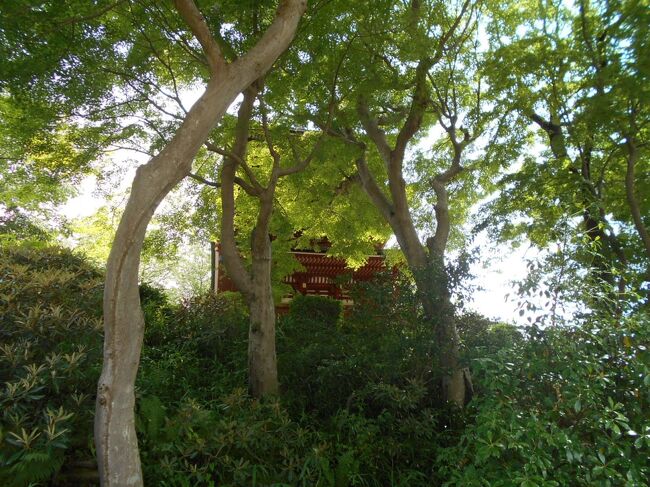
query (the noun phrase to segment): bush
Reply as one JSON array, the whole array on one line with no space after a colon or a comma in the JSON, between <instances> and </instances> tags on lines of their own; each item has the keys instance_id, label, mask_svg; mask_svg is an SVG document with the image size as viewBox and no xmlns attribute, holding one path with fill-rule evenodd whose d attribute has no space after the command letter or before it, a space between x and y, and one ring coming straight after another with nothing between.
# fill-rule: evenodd
<instances>
[{"instance_id":1,"label":"bush","mask_svg":"<svg viewBox=\"0 0 650 487\"><path fill-rule=\"evenodd\" d=\"M394 319L406 305L392 294L382 303L377 302L384 287L393 286L392 281L382 280L375 283L365 283L355 293L365 298L356 301L346 320L337 320L336 306L324 298L299 298L297 306L281 321L278 342L279 375L285 403L296 416L305 411L324 420L342 409L364 410L364 415L380 415L383 409L377 386L392 386L403 389L413 382L427 385L426 401L432 402L432 369L433 331L417 317L402 322ZM369 302L373 302L367 314L362 311Z\"/></svg>"},{"instance_id":2,"label":"bush","mask_svg":"<svg viewBox=\"0 0 650 487\"><path fill-rule=\"evenodd\" d=\"M330 298L315 296L308 296L299 294L294 297L291 303L289 314L290 321L302 320L313 321L315 326L335 327L341 315L342 306L340 301Z\"/></svg>"},{"instance_id":3,"label":"bush","mask_svg":"<svg viewBox=\"0 0 650 487\"><path fill-rule=\"evenodd\" d=\"M475 379L483 393L470 404L471 421L458 444L440 455L448 485L542 486L587 485L611 486L616 485L645 486L650 475L650 357L647 349L650 339L647 317L629 318L617 323L593 318L589 321L576 327L541 329L534 327L528 328L526 339L498 352L497 356L476 360Z\"/></svg>"},{"instance_id":4,"label":"bush","mask_svg":"<svg viewBox=\"0 0 650 487\"><path fill-rule=\"evenodd\" d=\"M102 349L102 320L103 274L83 258L66 249L54 246L4 246L0 247L0 380L4 386L0 391L0 485L15 486L36 485L57 475L62 468L77 465L90 466L90 474L94 468L93 427L95 393L101 367ZM143 305L148 323L158 321L171 310L160 291L143 285Z\"/></svg>"},{"instance_id":5,"label":"bush","mask_svg":"<svg viewBox=\"0 0 650 487\"><path fill-rule=\"evenodd\" d=\"M247 371L247 352L248 318L246 309L239 295L234 294L207 294L186 300L176 307L154 307L149 313L152 318L146 322L143 352L137 384L138 390L144 395L158 395L166 404L177 402L185 398L201 398L212 400L246 383Z\"/></svg>"},{"instance_id":6,"label":"bush","mask_svg":"<svg viewBox=\"0 0 650 487\"><path fill-rule=\"evenodd\" d=\"M457 318L467 360L471 360L476 395L465 411L450 410L438 402L434 331L420 317L420 310L408 281L381 280L358 287L354 308L342 319L339 303L319 298L298 298L292 311L279 323L278 352L282 397L257 401L245 395L248 321L245 306L237 295L204 295L171 306L159 290L143 285L141 293L146 322L144 347L136 389L137 423L145 479L149 485L174 486L210 485L421 486L439 485L460 486L646 485L650 471L649 358L650 329L646 315L627 316L617 321L593 314L574 327L518 330L468 313ZM60 469L92 458L92 419L95 389L101 361L101 274L69 251L47 246L43 249L0 249L0 377L6 386L0 393L0 484L11 486L44 485L63 481Z\"/></svg>"},{"instance_id":7,"label":"bush","mask_svg":"<svg viewBox=\"0 0 650 487\"><path fill-rule=\"evenodd\" d=\"M21 486L50 478L62 465L66 457L78 459L91 458L91 442L94 393L98 377L101 352L101 321L102 279L100 273L69 251L56 247L46 247L38 249L0 247L0 375L4 388L0 392L0 485Z\"/></svg>"}]
</instances>

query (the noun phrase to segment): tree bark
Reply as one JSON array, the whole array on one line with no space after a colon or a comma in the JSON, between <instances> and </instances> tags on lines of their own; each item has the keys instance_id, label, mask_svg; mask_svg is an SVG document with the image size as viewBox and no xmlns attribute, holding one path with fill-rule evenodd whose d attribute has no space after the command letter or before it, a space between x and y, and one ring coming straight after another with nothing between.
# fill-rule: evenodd
<instances>
[{"instance_id":1,"label":"tree bark","mask_svg":"<svg viewBox=\"0 0 650 487\"><path fill-rule=\"evenodd\" d=\"M211 76L204 93L191 109L169 144L159 154L137 170L125 210L117 230L108 261L104 295L104 361L97 392L95 426L95 439L101 485L106 486L142 486L143 482L134 422L134 388L144 332L144 320L139 301L138 276L141 250L147 226L156 208L172 188L190 172L193 159L201 146L239 92L268 70L277 57L284 51L293 38L300 18L306 7L306 0L287 0L280 6L275 20L258 43L248 54L228 66L221 56L213 38L206 38L207 25L191 0L177 0L177 8L199 40L209 61Z\"/></svg>"},{"instance_id":2,"label":"tree bark","mask_svg":"<svg viewBox=\"0 0 650 487\"><path fill-rule=\"evenodd\" d=\"M222 200L222 215L221 240L226 270L240 292L244 295L250 314L248 353L248 367L249 393L254 397L259 398L269 394L277 394L279 387L278 382L275 343L275 310L271 282L271 269L272 259L269 232L275 187L274 176L265 189L256 182L251 181L252 195L260 201L260 209L251 238L252 265L250 274L246 269L237 249L234 224L235 208L234 190L237 166L246 164L246 157L250 126L255 98L258 92L258 87L254 85L246 90L239 110L233 147L230 157L226 157L221 174Z\"/></svg>"},{"instance_id":3,"label":"tree bark","mask_svg":"<svg viewBox=\"0 0 650 487\"><path fill-rule=\"evenodd\" d=\"M252 396L257 398L278 393L279 388L277 370L275 334L275 305L272 292L271 277L272 253L269 231L272 212L274 187L270 186L265 194L261 199L261 209L252 237L252 290L249 301L250 321L248 350L249 368L249 392Z\"/></svg>"}]
</instances>

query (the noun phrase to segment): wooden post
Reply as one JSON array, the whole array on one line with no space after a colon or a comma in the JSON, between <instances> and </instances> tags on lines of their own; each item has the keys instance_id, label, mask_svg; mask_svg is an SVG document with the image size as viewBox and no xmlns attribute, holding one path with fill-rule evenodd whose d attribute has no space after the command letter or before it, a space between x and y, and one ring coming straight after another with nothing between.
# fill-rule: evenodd
<instances>
[{"instance_id":1,"label":"wooden post","mask_svg":"<svg viewBox=\"0 0 650 487\"><path fill-rule=\"evenodd\" d=\"M219 252L217 243L213 241L210 243L211 253L211 286L210 288L212 293L217 294L218 290L219 266Z\"/></svg>"}]
</instances>

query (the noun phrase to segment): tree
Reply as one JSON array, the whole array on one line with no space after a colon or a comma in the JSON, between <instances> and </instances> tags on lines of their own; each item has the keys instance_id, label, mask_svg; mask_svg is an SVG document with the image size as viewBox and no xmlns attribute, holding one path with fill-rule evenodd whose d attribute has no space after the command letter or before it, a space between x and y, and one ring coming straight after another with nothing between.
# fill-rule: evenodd
<instances>
[{"instance_id":1,"label":"tree","mask_svg":"<svg viewBox=\"0 0 650 487\"><path fill-rule=\"evenodd\" d=\"M190 172L193 159L238 93L261 76L284 50L292 39L305 6L303 1L287 0L280 6L275 20L255 46L243 57L231 63L226 63L219 46L200 12L191 0L178 0L175 6L201 45L209 67L210 77L203 94L190 110L172 139L157 156L138 169L127 204L116 234L108 261L104 301L105 339L103 368L98 387L95 427L96 442L102 485L142 485L142 478L134 425L134 387L143 336L144 321L140 307L138 289L138 272L140 253L148 223L158 205L169 191Z\"/></svg>"},{"instance_id":2,"label":"tree","mask_svg":"<svg viewBox=\"0 0 650 487\"><path fill-rule=\"evenodd\" d=\"M472 78L476 63L470 40L476 33L477 3L467 1L452 5L435 2L412 2L396 7L390 2L376 4L369 10L362 8L345 18L350 32L346 39L355 53L356 69L346 73L337 89L341 91L333 124L327 133L346 142L354 154L356 175L368 197L392 229L414 277L426 317L437 330L444 398L462 407L469 397L471 381L468 370L461 367L458 336L456 332L444 261L452 224L449 206L449 185L459 184L461 174L470 172L467 168L467 149L482 133L486 117L481 101L480 81ZM436 143L430 157L420 154L409 158L408 150L437 122L446 137ZM435 217L435 232L422 243L416 219L416 211ZM387 17L393 18L395 28L386 29L384 22ZM432 192L435 202L427 203L426 194ZM323 127L316 114L311 120Z\"/></svg>"},{"instance_id":3,"label":"tree","mask_svg":"<svg viewBox=\"0 0 650 487\"><path fill-rule=\"evenodd\" d=\"M245 298L250 312L249 347L249 391L254 398L279 392L275 347L275 303L278 293L287 290L279 283L296 265L287 252L291 247L325 235L334 236L338 248L361 250L364 259L373 248L367 235L363 238L362 233L377 235L373 219L359 221L354 232L348 222L359 217L359 208L349 204L343 211L348 214L341 219L332 219L332 205L341 177L330 154L326 154L323 135L295 114L295 108L315 84L328 93L329 101L324 110L326 127L335 101L336 79L347 56L346 52L327 52L328 58L320 57L321 62L335 65L333 72L321 69L319 64L305 65L304 56L306 46L325 50L323 38L318 35L318 23L313 17L309 27L304 29L292 48L273 71L244 91L243 98L236 118L230 122L231 131L224 131L206 144L207 154L216 154L221 160L216 164L206 158L197 162L197 173L192 175L194 179L210 188L220 188L220 231L221 253L227 274ZM209 224L205 216L216 211L213 197L207 197L199 203L197 224ZM312 12L312 16L328 18L328 7L322 7ZM343 233L346 238L336 238Z\"/></svg>"},{"instance_id":4,"label":"tree","mask_svg":"<svg viewBox=\"0 0 650 487\"><path fill-rule=\"evenodd\" d=\"M494 15L489 30L493 39L489 75L496 103L506 106L517 118L511 121L513 134L525 133L528 127L536 128L536 140L545 148L541 155L525 155L520 169L503 179L504 191L492 206L495 214L502 216L502 236L509 238L524 232L535 245L543 247L561 240L561 228L567 220L574 225L578 214L582 231L589 244L575 256L591 271L591 276L609 284L619 301L628 290L638 291L650 264L646 215L650 207L647 175L648 96L648 53L647 9L637 1L593 2L579 0L569 6L560 2L548 2L527 8L506 5Z\"/></svg>"},{"instance_id":5,"label":"tree","mask_svg":"<svg viewBox=\"0 0 650 487\"><path fill-rule=\"evenodd\" d=\"M100 0L96 2L27 2L19 1L2 4L0 28L0 119L0 205L50 217L52 208L74 193L74 186L85 175L96 170L104 150L110 144L133 134L133 125L118 123L118 117L131 109L113 98L112 89L120 85L116 76L110 73L115 66L126 61L117 53L119 42L129 45L118 33L128 22L128 16L116 16L113 11L122 3ZM137 73L143 67L128 60L129 68Z\"/></svg>"},{"instance_id":6,"label":"tree","mask_svg":"<svg viewBox=\"0 0 650 487\"><path fill-rule=\"evenodd\" d=\"M249 143L249 129L253 112L253 105L260 89L260 85L253 85L246 90L239 110L232 151L225 156L221 172L221 194L222 208L221 241L224 262L229 275L246 299L250 313L248 354L249 358L249 392L255 397L278 393L278 383L275 347L275 308L271 282L272 260L270 228L276 187L281 178L300 171L309 164L317 147L308 156L297 161L291 166L281 166L282 156L275 146L269 129L262 97L259 96L264 137L272 162L267 181L264 185L251 169L247 161L247 147ZM235 202L234 191L235 181L246 192L258 200L259 208L251 236L251 270L247 271L239 254L235 238ZM248 180L236 177L237 167L243 168Z\"/></svg>"}]
</instances>

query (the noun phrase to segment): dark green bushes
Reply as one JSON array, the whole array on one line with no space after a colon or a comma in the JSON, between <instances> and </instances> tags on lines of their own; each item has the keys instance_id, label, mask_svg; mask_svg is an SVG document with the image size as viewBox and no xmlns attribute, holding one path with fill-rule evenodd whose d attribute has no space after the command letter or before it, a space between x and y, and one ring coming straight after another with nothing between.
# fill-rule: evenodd
<instances>
[{"instance_id":1,"label":"dark green bushes","mask_svg":"<svg viewBox=\"0 0 650 487\"><path fill-rule=\"evenodd\" d=\"M101 316L102 276L80 258L61 248L49 247L37 249L0 247L0 381L3 385L0 393L0 485L19 486L47 479L58 471L66 458L91 459L92 410L101 357Z\"/></svg>"},{"instance_id":2,"label":"dark green bushes","mask_svg":"<svg viewBox=\"0 0 650 487\"><path fill-rule=\"evenodd\" d=\"M137 388L145 395L150 394L158 395L164 402L176 402L184 398L214 399L246 383L248 319L246 310L240 296L234 294L214 296L209 294L190 299L171 309L168 305L149 310L143 352Z\"/></svg>"},{"instance_id":3,"label":"dark green bushes","mask_svg":"<svg viewBox=\"0 0 650 487\"><path fill-rule=\"evenodd\" d=\"M541 486L583 485L588 486L645 486L650 478L650 358L647 347L650 343L650 329L647 317L640 316L615 323L594 318L580 326L570 328L528 329L526 338L488 358L476 359L475 364L475 379L483 392L470 404L469 414L472 419L458 443L444 451L439 457L448 485Z\"/></svg>"},{"instance_id":4,"label":"dark green bushes","mask_svg":"<svg viewBox=\"0 0 650 487\"><path fill-rule=\"evenodd\" d=\"M382 411L382 393L377 393L383 386L403 388L414 382L423 385L432 383L432 331L422 326L417 318L403 322L392 319L396 312L392 305L393 295L388 293L389 299L382 302L375 299L380 297L377 287L365 285L361 291L366 298L349 310L347 319L339 319L338 303L324 298L299 297L288 316L281 323L278 344L279 373L286 403L296 415L305 412L326 419L340 410L364 410L366 414L379 415ZM364 306L369 306L369 314L363 312ZM383 287L385 283L381 282L378 287ZM373 306L367 305L372 300Z\"/></svg>"},{"instance_id":5,"label":"dark green bushes","mask_svg":"<svg viewBox=\"0 0 650 487\"><path fill-rule=\"evenodd\" d=\"M137 389L137 427L147 485L168 486L247 486L251 485L360 486L482 486L647 485L650 465L648 319L640 314L617 320L593 316L572 328L530 328L524 333L470 314L457 317L466 360L472 367L476 395L465 412L450 410L438 402L434 332L419 316L418 304L408 282L388 278L356 289L355 306L342 317L339 303L317 298L297 298L291 313L279 323L278 348L282 397L259 402L245 396L248 316L237 296L202 296L171 306L160 291L143 285L141 293L147 325ZM69 485L80 485L69 477L73 464L92 459L92 420L95 388L101 360L101 274L70 252L52 247L38 250L3 248L0 257L0 407L0 486L60 485L68 474Z\"/></svg>"}]
</instances>

